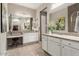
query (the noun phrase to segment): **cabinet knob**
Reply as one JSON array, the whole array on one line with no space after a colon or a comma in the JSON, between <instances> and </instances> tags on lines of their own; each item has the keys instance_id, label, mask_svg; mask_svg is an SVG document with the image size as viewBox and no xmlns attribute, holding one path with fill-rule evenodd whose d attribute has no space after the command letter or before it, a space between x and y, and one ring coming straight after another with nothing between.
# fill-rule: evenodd
<instances>
[{"instance_id":1,"label":"cabinet knob","mask_svg":"<svg viewBox=\"0 0 79 59\"><path fill-rule=\"evenodd\" d=\"M57 45L60 46L62 45Z\"/></svg>"},{"instance_id":2,"label":"cabinet knob","mask_svg":"<svg viewBox=\"0 0 79 59\"><path fill-rule=\"evenodd\" d=\"M64 46L61 47L64 48Z\"/></svg>"},{"instance_id":3,"label":"cabinet knob","mask_svg":"<svg viewBox=\"0 0 79 59\"><path fill-rule=\"evenodd\" d=\"M68 44L71 45L71 43Z\"/></svg>"}]
</instances>

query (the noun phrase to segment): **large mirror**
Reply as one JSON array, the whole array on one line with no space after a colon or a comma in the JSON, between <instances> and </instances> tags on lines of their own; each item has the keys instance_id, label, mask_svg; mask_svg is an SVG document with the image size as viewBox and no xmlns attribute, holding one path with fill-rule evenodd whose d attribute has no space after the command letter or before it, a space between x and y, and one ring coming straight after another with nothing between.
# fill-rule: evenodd
<instances>
[{"instance_id":1,"label":"large mirror","mask_svg":"<svg viewBox=\"0 0 79 59\"><path fill-rule=\"evenodd\" d=\"M13 32L14 31L20 31L18 32L27 31L32 31L32 29L33 17L25 17L19 16L15 14L10 14L9 19L9 31Z\"/></svg>"}]
</instances>

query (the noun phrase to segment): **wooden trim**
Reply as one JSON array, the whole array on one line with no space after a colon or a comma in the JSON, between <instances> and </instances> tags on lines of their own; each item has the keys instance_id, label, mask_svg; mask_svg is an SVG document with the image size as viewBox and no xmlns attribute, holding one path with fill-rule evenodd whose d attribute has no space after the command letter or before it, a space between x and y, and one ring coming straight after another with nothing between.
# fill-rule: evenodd
<instances>
[{"instance_id":1,"label":"wooden trim","mask_svg":"<svg viewBox=\"0 0 79 59\"><path fill-rule=\"evenodd\" d=\"M2 2L1 4L1 34L3 32L3 28L2 19Z\"/></svg>"},{"instance_id":2,"label":"wooden trim","mask_svg":"<svg viewBox=\"0 0 79 59\"><path fill-rule=\"evenodd\" d=\"M48 8L46 7L39 12L41 12L45 10L46 9Z\"/></svg>"}]
</instances>

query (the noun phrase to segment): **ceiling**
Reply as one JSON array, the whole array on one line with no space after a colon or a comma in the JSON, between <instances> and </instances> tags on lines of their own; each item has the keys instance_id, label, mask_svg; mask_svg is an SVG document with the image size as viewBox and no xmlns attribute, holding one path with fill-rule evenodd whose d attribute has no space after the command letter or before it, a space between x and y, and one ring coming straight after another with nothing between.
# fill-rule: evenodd
<instances>
[{"instance_id":1,"label":"ceiling","mask_svg":"<svg viewBox=\"0 0 79 59\"><path fill-rule=\"evenodd\" d=\"M51 8L50 10L50 14L51 13L55 12L64 8L66 8L71 5L75 3L63 3L61 4L55 8ZM52 3L52 5L53 5L53 4ZM52 6L51 5L51 7L52 7Z\"/></svg>"},{"instance_id":2,"label":"ceiling","mask_svg":"<svg viewBox=\"0 0 79 59\"><path fill-rule=\"evenodd\" d=\"M36 9L43 3L17 3L15 4L19 5L30 8L35 9Z\"/></svg>"}]
</instances>

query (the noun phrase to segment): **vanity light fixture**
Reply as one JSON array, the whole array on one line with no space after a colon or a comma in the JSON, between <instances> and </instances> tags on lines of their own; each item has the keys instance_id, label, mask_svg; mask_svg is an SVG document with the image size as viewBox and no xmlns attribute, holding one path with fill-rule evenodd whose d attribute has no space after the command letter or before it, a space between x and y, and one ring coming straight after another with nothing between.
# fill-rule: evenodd
<instances>
[{"instance_id":1,"label":"vanity light fixture","mask_svg":"<svg viewBox=\"0 0 79 59\"><path fill-rule=\"evenodd\" d=\"M17 16L22 17L33 17L29 14L26 14L16 13Z\"/></svg>"},{"instance_id":2,"label":"vanity light fixture","mask_svg":"<svg viewBox=\"0 0 79 59\"><path fill-rule=\"evenodd\" d=\"M19 19L13 19L14 22L19 22Z\"/></svg>"}]
</instances>

